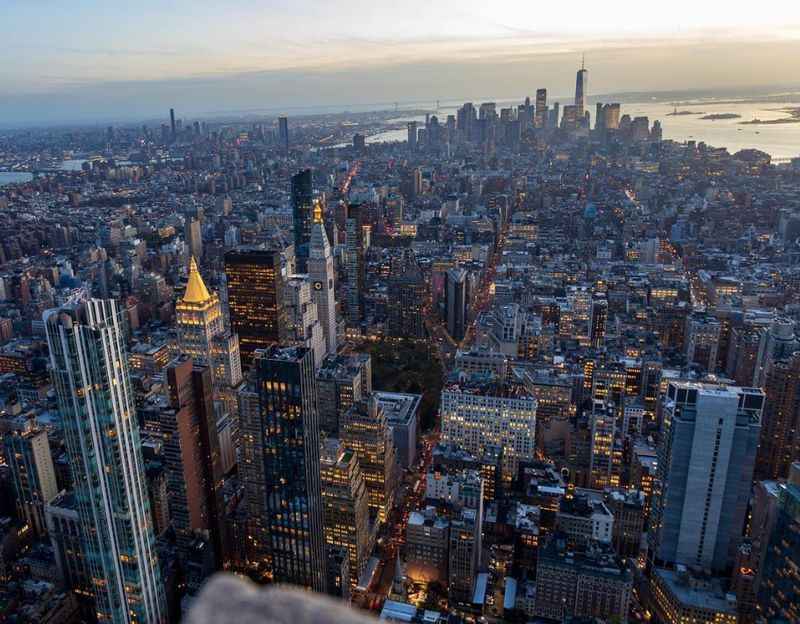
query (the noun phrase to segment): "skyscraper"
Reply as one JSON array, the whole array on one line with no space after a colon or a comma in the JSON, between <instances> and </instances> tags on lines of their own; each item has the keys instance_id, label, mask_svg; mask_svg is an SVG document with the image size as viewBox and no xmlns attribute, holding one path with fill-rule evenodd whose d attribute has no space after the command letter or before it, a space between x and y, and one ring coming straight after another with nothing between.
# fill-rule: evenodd
<instances>
[{"instance_id":1,"label":"skyscraper","mask_svg":"<svg viewBox=\"0 0 800 624\"><path fill-rule=\"evenodd\" d=\"M337 330L333 257L324 225L321 205L318 200L314 206L308 263L308 274L312 289L312 297L317 307L317 315L321 324L326 345L326 354L335 354L337 347Z\"/></svg>"},{"instance_id":2,"label":"skyscraper","mask_svg":"<svg viewBox=\"0 0 800 624\"><path fill-rule=\"evenodd\" d=\"M682 381L674 381L669 384L663 406L664 422L658 460L658 491L654 492L653 526L651 536L655 561L668 564L680 564L723 572L733 561L742 536L750 494L764 398L762 390Z\"/></svg>"},{"instance_id":3,"label":"skyscraper","mask_svg":"<svg viewBox=\"0 0 800 624\"><path fill-rule=\"evenodd\" d=\"M194 535L201 532L213 545L217 568L221 568L223 555L221 541L223 530L220 520L223 502L221 489L222 481L221 458L212 395L212 377L209 367L194 364L190 357L181 356L165 367L169 407L161 411L160 417L164 462L167 474L172 525L175 530L181 555L185 556Z\"/></svg>"},{"instance_id":4,"label":"skyscraper","mask_svg":"<svg viewBox=\"0 0 800 624\"><path fill-rule=\"evenodd\" d=\"M365 240L364 233L367 205L353 202L346 206L346 261L345 266L347 278L345 308L347 312L347 321L350 326L358 326L363 318L363 292L365 277Z\"/></svg>"},{"instance_id":5,"label":"skyscraper","mask_svg":"<svg viewBox=\"0 0 800 624\"><path fill-rule=\"evenodd\" d=\"M278 135L280 148L284 154L288 154L289 148L289 138L288 119L285 115L278 118Z\"/></svg>"},{"instance_id":6,"label":"skyscraper","mask_svg":"<svg viewBox=\"0 0 800 624\"><path fill-rule=\"evenodd\" d=\"M241 413L243 445L243 471L255 556L270 561L271 577L276 582L297 585L321 592L325 591L325 559L320 478L320 439L312 352L303 347L273 347L257 352L252 371L252 387L244 391Z\"/></svg>"},{"instance_id":7,"label":"skyscraper","mask_svg":"<svg viewBox=\"0 0 800 624\"><path fill-rule=\"evenodd\" d=\"M26 420L20 429L9 431L5 436L4 441L6 462L9 467L14 487L19 518L25 521L37 535L41 535L46 532L44 507L59 493L48 438L47 431L39 427L34 420Z\"/></svg>"},{"instance_id":8,"label":"skyscraper","mask_svg":"<svg viewBox=\"0 0 800 624\"><path fill-rule=\"evenodd\" d=\"M239 384L242 377L238 337L229 333L224 326L221 304L217 295L209 292L201 276L194 258L191 258L186 289L183 296L176 304L176 325L178 337L178 345L182 353L191 356L195 363L209 365L212 369L212 376L215 387L222 392Z\"/></svg>"},{"instance_id":9,"label":"skyscraper","mask_svg":"<svg viewBox=\"0 0 800 624\"><path fill-rule=\"evenodd\" d=\"M185 239L191 255L197 259L201 259L203 255L203 247L201 223L196 219L187 217L185 224Z\"/></svg>"},{"instance_id":10,"label":"skyscraper","mask_svg":"<svg viewBox=\"0 0 800 624\"><path fill-rule=\"evenodd\" d=\"M358 456L361 469L365 477L369 500L370 515L381 523L385 522L394 504L397 481L396 451L388 431L386 419L383 411L374 396L356 403L342 416L340 428L340 439L349 448L354 450Z\"/></svg>"},{"instance_id":11,"label":"skyscraper","mask_svg":"<svg viewBox=\"0 0 800 624\"><path fill-rule=\"evenodd\" d=\"M758 607L761 618L757 621L778 622L793 622L800 621L800 580L796 571L800 565L800 465L796 462L792 465L787 483L780 485L777 517L771 534L763 568L760 572L761 581L758 593Z\"/></svg>"},{"instance_id":12,"label":"skyscraper","mask_svg":"<svg viewBox=\"0 0 800 624\"><path fill-rule=\"evenodd\" d=\"M417 148L417 124L415 121L407 122L408 139L407 137L409 151L414 152Z\"/></svg>"},{"instance_id":13,"label":"skyscraper","mask_svg":"<svg viewBox=\"0 0 800 624\"><path fill-rule=\"evenodd\" d=\"M315 370L321 366L326 353L326 344L322 327L319 321L317 307L312 298L312 287L306 275L295 275L288 278L285 282L284 287L285 305L287 321L286 334L286 343L309 348L313 354Z\"/></svg>"},{"instance_id":14,"label":"skyscraper","mask_svg":"<svg viewBox=\"0 0 800 624\"><path fill-rule=\"evenodd\" d=\"M239 337L242 364L247 367L252 363L255 351L261 348L266 348L281 341L286 323L283 296L283 279L281 269L281 252L274 250L253 248L229 251L225 255L225 271L227 279L227 291L231 328Z\"/></svg>"},{"instance_id":15,"label":"skyscraper","mask_svg":"<svg viewBox=\"0 0 800 624\"><path fill-rule=\"evenodd\" d=\"M761 439L758 451L756 473L761 479L775 479L786 478L793 461L800 457L800 408L800 353L796 352L787 359L781 359L773 363L767 374L764 388L766 399L761 434Z\"/></svg>"},{"instance_id":16,"label":"skyscraper","mask_svg":"<svg viewBox=\"0 0 800 624\"><path fill-rule=\"evenodd\" d=\"M543 88L539 88L536 92L535 109L535 122L534 124L536 128L543 128L546 126L547 106L547 89Z\"/></svg>"},{"instance_id":17,"label":"skyscraper","mask_svg":"<svg viewBox=\"0 0 800 624\"><path fill-rule=\"evenodd\" d=\"M365 482L356 453L352 450L345 448L340 441L334 438L328 438L321 448L321 486L323 510L323 522L326 547L346 547L348 554L351 586L355 586L360 575L364 570L369 554L369 509L367 492Z\"/></svg>"},{"instance_id":18,"label":"skyscraper","mask_svg":"<svg viewBox=\"0 0 800 624\"><path fill-rule=\"evenodd\" d=\"M174 108L170 108L170 121L171 139L174 141L176 137L176 126L175 113Z\"/></svg>"},{"instance_id":19,"label":"skyscraper","mask_svg":"<svg viewBox=\"0 0 800 624\"><path fill-rule=\"evenodd\" d=\"M582 59L582 65L576 76L576 82L575 99L574 104L576 108L576 116L579 123L582 120L587 108L588 78L588 70L585 69L584 61Z\"/></svg>"},{"instance_id":20,"label":"skyscraper","mask_svg":"<svg viewBox=\"0 0 800 624\"><path fill-rule=\"evenodd\" d=\"M447 271L445 287L445 318L448 334L456 341L462 341L465 335L467 323L467 302L468 298L467 271L461 268L452 268Z\"/></svg>"},{"instance_id":21,"label":"skyscraper","mask_svg":"<svg viewBox=\"0 0 800 624\"><path fill-rule=\"evenodd\" d=\"M390 303L388 317L388 326L390 335L403 338L425 339L425 331L423 311L426 291L425 284L417 262L413 257L403 261L402 267L397 268L398 274L392 277L389 283L389 293Z\"/></svg>"},{"instance_id":22,"label":"skyscraper","mask_svg":"<svg viewBox=\"0 0 800 624\"><path fill-rule=\"evenodd\" d=\"M590 340L592 347L597 348L602 347L605 339L608 311L608 300L596 298L592 300L591 308L590 331Z\"/></svg>"},{"instance_id":23,"label":"skyscraper","mask_svg":"<svg viewBox=\"0 0 800 624\"><path fill-rule=\"evenodd\" d=\"M164 591L156 552L132 389L129 377L122 316L114 300L91 299L45 312L44 319L50 353L50 362L74 480L77 505L84 529L83 547L94 590L98 620L117 623L166 621Z\"/></svg>"},{"instance_id":24,"label":"skyscraper","mask_svg":"<svg viewBox=\"0 0 800 624\"><path fill-rule=\"evenodd\" d=\"M312 175L311 169L304 169L291 177L291 199L293 215L293 226L295 253L297 260L297 272L306 274L314 209L313 198Z\"/></svg>"}]
</instances>

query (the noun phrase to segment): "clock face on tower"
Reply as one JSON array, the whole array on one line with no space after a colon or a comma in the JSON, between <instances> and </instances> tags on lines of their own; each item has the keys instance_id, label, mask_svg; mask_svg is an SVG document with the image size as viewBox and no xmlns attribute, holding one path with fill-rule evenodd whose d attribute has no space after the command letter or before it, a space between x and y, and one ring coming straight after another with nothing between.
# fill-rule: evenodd
<instances>
[{"instance_id":1,"label":"clock face on tower","mask_svg":"<svg viewBox=\"0 0 800 624\"><path fill-rule=\"evenodd\" d=\"M322 282L318 281L316 281L315 283L314 281L313 288L318 291L321 290L322 290L323 285Z\"/></svg>"}]
</instances>

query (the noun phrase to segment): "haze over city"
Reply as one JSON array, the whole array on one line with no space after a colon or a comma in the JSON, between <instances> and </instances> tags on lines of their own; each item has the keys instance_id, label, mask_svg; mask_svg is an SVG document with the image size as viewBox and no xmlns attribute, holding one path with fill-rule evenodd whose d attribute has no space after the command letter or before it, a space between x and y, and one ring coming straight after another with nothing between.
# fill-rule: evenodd
<instances>
[{"instance_id":1,"label":"haze over city","mask_svg":"<svg viewBox=\"0 0 800 624\"><path fill-rule=\"evenodd\" d=\"M0 73L0 125L149 118L171 104L197 116L264 108L344 107L441 99L519 97L522 84L547 83L554 94L570 93L569 71L584 52L593 69L594 93L732 88L787 88L800 85L800 65L786 61L800 55L800 8L793 2L769 0L743 11L724 0L663 2L626 0L610 5L585 1L569 8L555 3L505 2L501 8L479 1L403 2L290 2L238 0L221 4L209 1L145 2L112 5L95 1L34 3L15 0L4 3L0 33L5 51Z\"/></svg>"}]
</instances>

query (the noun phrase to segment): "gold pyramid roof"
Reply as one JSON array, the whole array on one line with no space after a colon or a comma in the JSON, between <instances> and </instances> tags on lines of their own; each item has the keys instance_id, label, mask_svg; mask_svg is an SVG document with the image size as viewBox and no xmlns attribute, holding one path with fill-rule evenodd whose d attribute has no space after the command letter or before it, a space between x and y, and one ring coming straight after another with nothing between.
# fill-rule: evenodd
<instances>
[{"instance_id":1,"label":"gold pyramid roof","mask_svg":"<svg viewBox=\"0 0 800 624\"><path fill-rule=\"evenodd\" d=\"M192 256L190 260L188 281L184 295L182 299L182 303L188 303L199 304L204 303L210 300L211 296L200 274L194 257Z\"/></svg>"}]
</instances>

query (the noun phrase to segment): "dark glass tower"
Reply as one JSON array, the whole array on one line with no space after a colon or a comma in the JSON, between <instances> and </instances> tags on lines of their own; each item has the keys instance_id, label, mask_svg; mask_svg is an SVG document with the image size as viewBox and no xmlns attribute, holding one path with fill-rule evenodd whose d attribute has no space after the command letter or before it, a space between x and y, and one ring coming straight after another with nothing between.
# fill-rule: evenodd
<instances>
[{"instance_id":1,"label":"dark glass tower","mask_svg":"<svg viewBox=\"0 0 800 624\"><path fill-rule=\"evenodd\" d=\"M260 484L252 490L256 499L252 510L257 527L256 538L263 541L259 549L271 559L271 571L274 582L292 584L323 592L325 588L325 565L320 476L320 440L313 358L312 351L303 347L273 347L256 353L253 369L254 393L258 400L243 402L242 423L247 461L252 462L253 475Z\"/></svg>"},{"instance_id":2,"label":"dark glass tower","mask_svg":"<svg viewBox=\"0 0 800 624\"><path fill-rule=\"evenodd\" d=\"M300 273L306 273L309 253L309 246L313 221L313 202L312 173L311 169L305 169L291 177L291 198L293 214L293 222L295 253L298 265L296 270Z\"/></svg>"},{"instance_id":3,"label":"dark glass tower","mask_svg":"<svg viewBox=\"0 0 800 624\"><path fill-rule=\"evenodd\" d=\"M265 348L280 342L282 332L287 325L285 309L283 303L283 281L281 273L281 255L277 250L254 249L238 249L225 253L225 268L231 328L239 337L242 366L248 366L252 363L254 352L258 349Z\"/></svg>"}]
</instances>

